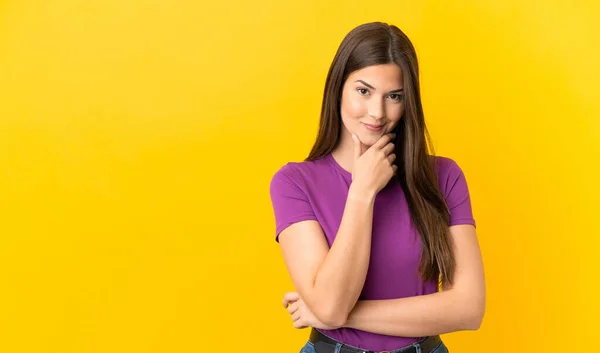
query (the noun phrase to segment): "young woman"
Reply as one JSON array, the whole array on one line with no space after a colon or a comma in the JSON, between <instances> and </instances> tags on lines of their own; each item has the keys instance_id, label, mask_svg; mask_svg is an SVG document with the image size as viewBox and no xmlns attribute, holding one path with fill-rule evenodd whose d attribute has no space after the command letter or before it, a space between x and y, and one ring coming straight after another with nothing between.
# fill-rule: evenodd
<instances>
[{"instance_id":1,"label":"young woman","mask_svg":"<svg viewBox=\"0 0 600 353\"><path fill-rule=\"evenodd\" d=\"M405 34L395 26L377 22L358 26L344 38L331 65L326 81L319 133L306 161L287 164L278 170L271 180L270 191L276 222L276 235L288 270L297 292L287 293L283 300L297 328L312 327L309 339L301 353L403 352L434 353L449 352L438 335L454 331L479 329L484 314L485 304L484 273L465 176L456 162L449 158L434 155L425 123L420 96L417 57L413 46Z\"/></svg>"}]
</instances>

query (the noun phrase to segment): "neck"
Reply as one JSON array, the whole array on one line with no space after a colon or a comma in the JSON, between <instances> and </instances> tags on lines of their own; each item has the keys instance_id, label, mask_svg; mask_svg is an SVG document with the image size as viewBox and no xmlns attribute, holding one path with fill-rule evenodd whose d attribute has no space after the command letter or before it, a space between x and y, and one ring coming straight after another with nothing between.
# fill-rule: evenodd
<instances>
[{"instance_id":1,"label":"neck","mask_svg":"<svg viewBox=\"0 0 600 353\"><path fill-rule=\"evenodd\" d=\"M344 169L350 173L352 172L354 161L354 143L352 140L351 134L344 128L342 130L342 136L340 137L340 141L336 147L332 152L332 155L337 163ZM367 148L367 146L363 145L362 146L364 152Z\"/></svg>"}]
</instances>

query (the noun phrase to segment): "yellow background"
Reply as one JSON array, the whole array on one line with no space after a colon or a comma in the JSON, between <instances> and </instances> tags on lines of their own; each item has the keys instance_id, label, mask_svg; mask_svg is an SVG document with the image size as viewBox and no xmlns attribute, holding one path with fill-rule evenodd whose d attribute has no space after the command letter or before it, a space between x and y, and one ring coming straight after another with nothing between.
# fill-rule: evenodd
<instances>
[{"instance_id":1,"label":"yellow background","mask_svg":"<svg viewBox=\"0 0 600 353\"><path fill-rule=\"evenodd\" d=\"M600 83L600 6L594 1L376 1L225 1L219 2L86 0L0 1L0 352L299 352L309 330L295 330L280 303L283 293L293 290L274 237L274 222L267 188L272 174L287 161L300 161L307 155L316 135L325 76L343 35L358 24L378 20L398 25L414 42L420 59L425 115L439 155L454 158L466 173L485 264L488 295L487 311L481 330L444 335L451 352L553 352L597 349L588 334L595 338L599 312L596 289L599 239Z\"/></svg>"}]
</instances>

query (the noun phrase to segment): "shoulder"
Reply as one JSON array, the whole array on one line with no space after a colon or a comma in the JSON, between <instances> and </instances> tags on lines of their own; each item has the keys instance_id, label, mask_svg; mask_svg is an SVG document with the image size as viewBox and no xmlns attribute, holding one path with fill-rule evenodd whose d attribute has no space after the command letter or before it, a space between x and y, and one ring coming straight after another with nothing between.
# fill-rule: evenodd
<instances>
[{"instance_id":1,"label":"shoulder","mask_svg":"<svg viewBox=\"0 0 600 353\"><path fill-rule=\"evenodd\" d=\"M271 185L278 183L285 183L298 186L303 186L308 181L316 179L322 173L326 163L325 158L313 161L289 162L279 168L274 174L271 180Z\"/></svg>"},{"instance_id":2,"label":"shoulder","mask_svg":"<svg viewBox=\"0 0 600 353\"><path fill-rule=\"evenodd\" d=\"M432 156L436 161L439 172L446 172L455 168L459 168L457 162L453 159L449 157L443 156Z\"/></svg>"},{"instance_id":3,"label":"shoulder","mask_svg":"<svg viewBox=\"0 0 600 353\"><path fill-rule=\"evenodd\" d=\"M438 175L440 178L440 180L446 177L462 173L462 170L458 163L453 159L449 157L443 156L430 156L435 158Z\"/></svg>"},{"instance_id":4,"label":"shoulder","mask_svg":"<svg viewBox=\"0 0 600 353\"><path fill-rule=\"evenodd\" d=\"M448 193L455 185L459 180L465 180L464 174L462 169L456 161L452 158L444 156L434 156L436 160L439 185L443 193Z\"/></svg>"}]
</instances>

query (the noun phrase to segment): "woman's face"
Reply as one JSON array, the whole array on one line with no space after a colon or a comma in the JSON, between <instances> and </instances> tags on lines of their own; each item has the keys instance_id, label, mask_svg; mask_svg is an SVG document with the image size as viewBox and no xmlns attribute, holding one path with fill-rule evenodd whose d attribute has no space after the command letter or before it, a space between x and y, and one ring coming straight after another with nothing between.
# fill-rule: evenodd
<instances>
[{"instance_id":1,"label":"woman's face","mask_svg":"<svg viewBox=\"0 0 600 353\"><path fill-rule=\"evenodd\" d=\"M371 146L383 135L393 130L400 120L404 110L403 81L402 72L396 64L385 64L381 65L374 65L365 67L350 74L343 86L341 102L341 116L344 128L343 132L345 139L351 139L351 135L355 134L364 145Z\"/></svg>"}]
</instances>

